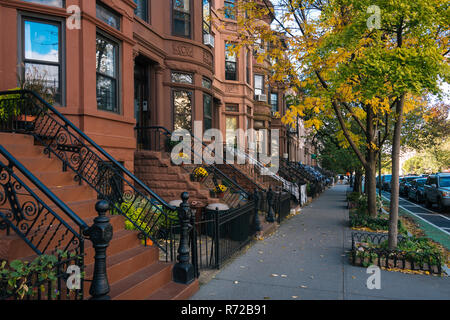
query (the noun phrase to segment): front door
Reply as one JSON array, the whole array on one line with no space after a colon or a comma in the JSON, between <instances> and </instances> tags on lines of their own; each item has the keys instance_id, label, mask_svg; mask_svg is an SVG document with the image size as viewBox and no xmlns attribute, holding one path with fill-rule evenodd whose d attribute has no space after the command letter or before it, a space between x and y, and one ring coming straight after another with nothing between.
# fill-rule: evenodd
<instances>
[{"instance_id":1,"label":"front door","mask_svg":"<svg viewBox=\"0 0 450 320\"><path fill-rule=\"evenodd\" d=\"M144 63L139 63L137 60L135 64L134 75L134 81L135 89L134 98L135 114L136 124L138 136L138 144L145 144L144 137L146 136L144 127L150 126L151 114L150 110L149 91L149 65Z\"/></svg>"}]
</instances>

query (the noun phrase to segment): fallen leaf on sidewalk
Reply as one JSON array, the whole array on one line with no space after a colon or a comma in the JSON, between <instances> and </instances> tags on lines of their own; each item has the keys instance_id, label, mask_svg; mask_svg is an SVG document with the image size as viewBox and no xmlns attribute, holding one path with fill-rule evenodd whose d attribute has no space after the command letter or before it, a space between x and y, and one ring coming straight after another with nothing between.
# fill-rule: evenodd
<instances>
[{"instance_id":1,"label":"fallen leaf on sidewalk","mask_svg":"<svg viewBox=\"0 0 450 320\"><path fill-rule=\"evenodd\" d=\"M240 282L238 281L234 281L234 284L238 284Z\"/></svg>"},{"instance_id":2,"label":"fallen leaf on sidewalk","mask_svg":"<svg viewBox=\"0 0 450 320\"><path fill-rule=\"evenodd\" d=\"M276 274L272 274L271 276L274 277L278 277L280 275Z\"/></svg>"},{"instance_id":3,"label":"fallen leaf on sidewalk","mask_svg":"<svg viewBox=\"0 0 450 320\"><path fill-rule=\"evenodd\" d=\"M303 285L301 285L300 288L309 288L307 286Z\"/></svg>"},{"instance_id":4,"label":"fallen leaf on sidewalk","mask_svg":"<svg viewBox=\"0 0 450 320\"><path fill-rule=\"evenodd\" d=\"M352 279L356 279L356 276L352 276Z\"/></svg>"},{"instance_id":5,"label":"fallen leaf on sidewalk","mask_svg":"<svg viewBox=\"0 0 450 320\"><path fill-rule=\"evenodd\" d=\"M297 296L292 296L293 299L297 299L299 297Z\"/></svg>"},{"instance_id":6,"label":"fallen leaf on sidewalk","mask_svg":"<svg viewBox=\"0 0 450 320\"><path fill-rule=\"evenodd\" d=\"M287 275L281 275L281 277L286 278L287 278Z\"/></svg>"},{"instance_id":7,"label":"fallen leaf on sidewalk","mask_svg":"<svg viewBox=\"0 0 450 320\"><path fill-rule=\"evenodd\" d=\"M264 297L265 301L266 300L270 299L270 297Z\"/></svg>"}]
</instances>

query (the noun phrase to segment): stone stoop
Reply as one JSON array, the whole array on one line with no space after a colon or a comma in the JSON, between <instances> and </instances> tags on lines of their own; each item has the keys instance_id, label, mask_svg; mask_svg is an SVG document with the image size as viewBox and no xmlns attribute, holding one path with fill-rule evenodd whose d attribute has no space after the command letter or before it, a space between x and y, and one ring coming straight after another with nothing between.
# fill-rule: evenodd
<instances>
[{"instance_id":1,"label":"stone stoop","mask_svg":"<svg viewBox=\"0 0 450 320\"><path fill-rule=\"evenodd\" d=\"M143 246L138 238L138 231L125 230L125 218L121 216L110 216L113 231L113 237L107 250L107 272L111 290L109 294L112 299L123 300L168 299L186 299L198 290L198 280L188 285L175 284L172 280L172 271L173 263L161 262L159 249L155 246ZM84 183L80 184L74 180L74 173L70 171L63 172L60 160L53 155L49 156L44 154L44 147L35 145L33 136L8 133L0 133L0 144L38 178L81 218L89 225L92 225L94 219L97 215L94 204L98 201L96 192ZM29 261L35 258L35 254L22 239L12 231L8 237L5 231L0 231L0 259L11 261L17 259ZM94 262L94 251L91 241L85 239L85 263L86 279L92 279ZM90 282L85 282L85 298L89 298L89 293ZM74 226L73 222L62 214L60 215L69 225ZM43 201L53 206L39 191L34 190L41 197ZM43 228L50 224L43 219L40 223ZM4 209L10 209L7 203L3 205ZM0 155L0 160L5 164L5 159ZM41 235L44 231L38 231L37 236ZM55 245L58 237L51 243ZM187 191L195 188L189 187ZM17 174L20 179L22 174ZM172 186L166 185L167 189ZM24 178L25 183L29 182ZM55 212L60 213L56 208Z\"/></svg>"},{"instance_id":2,"label":"stone stoop","mask_svg":"<svg viewBox=\"0 0 450 320\"><path fill-rule=\"evenodd\" d=\"M181 193L187 191L190 196L190 201L202 202L206 205L213 203L217 203L219 199L210 197L210 190L204 187L201 183L197 182L191 181L189 173L180 166L172 164L170 158L165 153L153 151L135 151L135 175L165 200L169 202L173 200L180 200Z\"/></svg>"}]
</instances>

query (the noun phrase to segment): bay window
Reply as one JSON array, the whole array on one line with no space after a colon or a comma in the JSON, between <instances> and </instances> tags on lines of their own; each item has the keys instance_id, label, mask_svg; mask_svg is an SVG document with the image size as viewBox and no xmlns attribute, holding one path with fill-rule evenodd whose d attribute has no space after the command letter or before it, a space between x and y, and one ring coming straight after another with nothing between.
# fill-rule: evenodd
<instances>
[{"instance_id":1,"label":"bay window","mask_svg":"<svg viewBox=\"0 0 450 320\"><path fill-rule=\"evenodd\" d=\"M232 50L233 45L231 44L225 44L225 79L228 80L237 80L237 60L236 55Z\"/></svg>"}]
</instances>

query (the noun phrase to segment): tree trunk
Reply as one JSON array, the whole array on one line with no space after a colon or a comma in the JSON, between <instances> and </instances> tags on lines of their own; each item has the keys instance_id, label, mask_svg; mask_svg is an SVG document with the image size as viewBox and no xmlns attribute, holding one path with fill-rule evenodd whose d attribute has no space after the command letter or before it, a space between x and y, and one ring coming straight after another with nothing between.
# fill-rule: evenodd
<instances>
[{"instance_id":1,"label":"tree trunk","mask_svg":"<svg viewBox=\"0 0 450 320\"><path fill-rule=\"evenodd\" d=\"M358 170L356 170L354 181L353 192L356 192L361 193L362 191L362 172Z\"/></svg>"},{"instance_id":2,"label":"tree trunk","mask_svg":"<svg viewBox=\"0 0 450 320\"><path fill-rule=\"evenodd\" d=\"M367 183L366 188L366 192L368 199L368 212L371 217L376 217L377 215L376 198L377 196L376 191L376 161L369 161L368 166L365 171L366 171L366 181Z\"/></svg>"},{"instance_id":3,"label":"tree trunk","mask_svg":"<svg viewBox=\"0 0 450 320\"><path fill-rule=\"evenodd\" d=\"M397 120L395 124L393 140L392 151L392 172L391 185L390 208L390 215L388 241L389 249L394 249L397 247L398 225L399 194L399 183L400 149L401 132L403 121L403 111L405 98L403 94L398 100L396 106L396 110Z\"/></svg>"}]
</instances>

